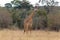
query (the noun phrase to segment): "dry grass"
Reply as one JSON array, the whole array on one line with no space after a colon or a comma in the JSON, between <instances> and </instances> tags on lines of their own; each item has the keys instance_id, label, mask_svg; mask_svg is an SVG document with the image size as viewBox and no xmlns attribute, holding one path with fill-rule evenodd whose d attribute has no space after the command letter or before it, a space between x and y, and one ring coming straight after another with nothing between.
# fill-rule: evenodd
<instances>
[{"instance_id":1,"label":"dry grass","mask_svg":"<svg viewBox=\"0 0 60 40\"><path fill-rule=\"evenodd\" d=\"M26 34L24 34L23 30L10 30L6 29L4 30L0 30L0 40L60 40L60 32L50 32L52 31L48 32L49 31L45 32L47 31L32 31L31 35L30 33Z\"/></svg>"}]
</instances>

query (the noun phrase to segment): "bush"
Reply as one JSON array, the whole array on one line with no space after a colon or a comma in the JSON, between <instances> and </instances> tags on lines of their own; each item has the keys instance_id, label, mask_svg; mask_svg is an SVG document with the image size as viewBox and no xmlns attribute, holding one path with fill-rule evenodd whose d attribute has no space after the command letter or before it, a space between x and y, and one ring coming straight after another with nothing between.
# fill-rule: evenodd
<instances>
[{"instance_id":1,"label":"bush","mask_svg":"<svg viewBox=\"0 0 60 40\"><path fill-rule=\"evenodd\" d=\"M53 27L59 30L60 28L60 13L57 13L53 14L49 14L48 17L48 26L49 28L53 28Z\"/></svg>"},{"instance_id":2,"label":"bush","mask_svg":"<svg viewBox=\"0 0 60 40\"><path fill-rule=\"evenodd\" d=\"M7 28L12 25L12 19L10 14L4 9L0 9L1 10L0 13L0 28Z\"/></svg>"}]
</instances>

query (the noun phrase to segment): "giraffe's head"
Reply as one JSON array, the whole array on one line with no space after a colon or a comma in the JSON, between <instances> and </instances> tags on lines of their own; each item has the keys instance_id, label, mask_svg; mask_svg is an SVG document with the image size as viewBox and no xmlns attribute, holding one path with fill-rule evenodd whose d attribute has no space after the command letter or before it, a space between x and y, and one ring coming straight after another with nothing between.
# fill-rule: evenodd
<instances>
[{"instance_id":1,"label":"giraffe's head","mask_svg":"<svg viewBox=\"0 0 60 40\"><path fill-rule=\"evenodd\" d=\"M34 12L37 12L39 7L37 6L34 7Z\"/></svg>"}]
</instances>

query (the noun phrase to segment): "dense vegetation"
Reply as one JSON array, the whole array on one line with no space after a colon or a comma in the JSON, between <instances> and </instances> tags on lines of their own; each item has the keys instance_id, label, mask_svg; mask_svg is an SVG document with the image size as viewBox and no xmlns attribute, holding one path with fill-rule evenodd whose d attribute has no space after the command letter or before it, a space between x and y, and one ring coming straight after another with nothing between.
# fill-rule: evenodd
<instances>
[{"instance_id":1,"label":"dense vegetation","mask_svg":"<svg viewBox=\"0 0 60 40\"><path fill-rule=\"evenodd\" d=\"M7 3L6 2L5 7L0 7L0 28L16 28L23 29L24 24L23 26L23 24L25 17L29 16L31 12L32 12L34 8L32 4L31 4L27 1L22 0L24 1L14 0L12 1L10 2L12 3ZM39 8L35 15L33 19L33 29L44 29L42 30L46 29L53 30L57 30L57 32L60 28L60 20L59 22L60 18L60 11L59 13L60 9L57 5L56 7L55 4L59 3L57 2L53 2L55 1L51 0L51 2L47 3L45 0L46 5L42 6L39 6ZM44 2L43 0L42 3ZM51 4L50 5L50 3L51 3ZM13 6L12 7L12 5L13 5Z\"/></svg>"}]
</instances>

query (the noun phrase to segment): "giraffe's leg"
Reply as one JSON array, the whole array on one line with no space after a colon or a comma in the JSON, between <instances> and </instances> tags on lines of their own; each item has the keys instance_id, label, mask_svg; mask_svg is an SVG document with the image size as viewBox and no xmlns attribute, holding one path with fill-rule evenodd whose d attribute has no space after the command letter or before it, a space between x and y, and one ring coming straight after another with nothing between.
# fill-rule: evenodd
<instances>
[{"instance_id":1,"label":"giraffe's leg","mask_svg":"<svg viewBox=\"0 0 60 40\"><path fill-rule=\"evenodd\" d=\"M30 23L29 28L30 34L32 30L32 23L31 25Z\"/></svg>"},{"instance_id":2,"label":"giraffe's leg","mask_svg":"<svg viewBox=\"0 0 60 40\"><path fill-rule=\"evenodd\" d=\"M26 29L27 34L29 30L28 26L29 28L29 24L27 24Z\"/></svg>"},{"instance_id":3,"label":"giraffe's leg","mask_svg":"<svg viewBox=\"0 0 60 40\"><path fill-rule=\"evenodd\" d=\"M27 33L28 31L28 24L25 24L24 27L24 33Z\"/></svg>"},{"instance_id":4,"label":"giraffe's leg","mask_svg":"<svg viewBox=\"0 0 60 40\"><path fill-rule=\"evenodd\" d=\"M26 24L24 24L24 34L26 31Z\"/></svg>"}]
</instances>

